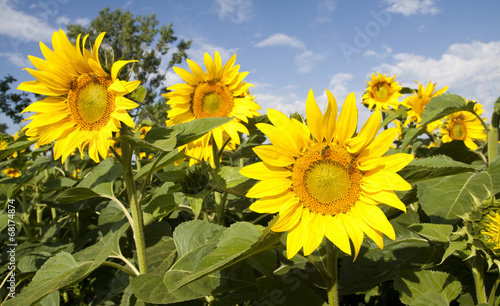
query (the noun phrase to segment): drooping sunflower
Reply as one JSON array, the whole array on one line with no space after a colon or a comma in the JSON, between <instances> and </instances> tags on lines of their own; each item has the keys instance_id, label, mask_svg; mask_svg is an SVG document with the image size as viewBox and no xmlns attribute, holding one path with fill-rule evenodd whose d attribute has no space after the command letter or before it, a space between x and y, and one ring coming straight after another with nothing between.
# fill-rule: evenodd
<instances>
[{"instance_id":1,"label":"drooping sunflower","mask_svg":"<svg viewBox=\"0 0 500 306\"><path fill-rule=\"evenodd\" d=\"M429 103L431 98L438 96L446 92L448 86L434 92L436 83L429 82L426 88L417 82L418 86L418 92L407 98L401 103L407 107L408 107L407 119L404 125L406 126L408 123L416 121L417 125L422 120L421 116L424 110L426 105Z\"/></svg>"},{"instance_id":2,"label":"drooping sunflower","mask_svg":"<svg viewBox=\"0 0 500 306\"><path fill-rule=\"evenodd\" d=\"M249 72L239 72L239 65L234 66L236 55L234 55L222 66L221 57L216 51L213 60L209 54L205 53L204 60L206 68L206 72L195 62L188 59L187 62L192 72L183 69L178 67L174 67L175 72L186 82L176 84L166 88L171 91L163 96L168 99L167 104L171 106L168 115L167 126L190 121L198 118L221 117L235 117L232 121L214 129L197 140L179 148L179 150L186 149L186 155L205 161L210 160L210 164L214 167L212 144L212 136L217 148L222 148L224 142L228 141L225 149L234 149L236 145L240 143L240 137L238 132L248 134L248 130L241 122L248 122L248 118L259 115L258 111L261 107L254 102L254 97L249 94L249 88L254 85L242 81ZM189 165L196 163L196 159L190 159Z\"/></svg>"},{"instance_id":3,"label":"drooping sunflower","mask_svg":"<svg viewBox=\"0 0 500 306\"><path fill-rule=\"evenodd\" d=\"M402 89L398 82L394 81L396 75L392 77L388 77L387 78L385 74L381 75L378 71L376 77L373 72L371 80L368 84L366 91L362 98L364 103L369 109L373 109L375 106L375 110L388 110L390 106L393 109L398 109L400 103L398 98L402 96L400 92Z\"/></svg>"},{"instance_id":4,"label":"drooping sunflower","mask_svg":"<svg viewBox=\"0 0 500 306\"><path fill-rule=\"evenodd\" d=\"M272 109L268 109L268 117L273 125L263 123L256 125L269 139L272 144L259 146L253 150L263 160L239 170L241 174L259 181L247 192L247 197L259 199L250 206L251 210L260 213L279 213L279 218L271 229L277 232L288 231L287 240L287 257L292 258L302 247L305 255L312 253L320 244L324 236L346 253L351 254L350 239L353 243L356 257L359 251L365 234L374 240L379 247L383 249L383 234L395 240L395 231L378 205L383 203L406 212L406 207L395 194L393 190L410 190L411 185L395 173L404 167L413 159L413 155L400 153L387 156L383 156L399 132L397 128L391 128L383 131L376 137L381 125L381 111L375 111L370 117L356 136L357 116L356 102L353 92L346 98L340 115L337 120L337 104L332 94L327 90L328 103L324 116L318 107L311 89L306 102L307 126L294 119L290 119L282 113Z\"/></svg>"},{"instance_id":5,"label":"drooping sunflower","mask_svg":"<svg viewBox=\"0 0 500 306\"><path fill-rule=\"evenodd\" d=\"M489 221L491 222L485 222L484 224L486 227L484 231L482 231L482 234L489 236L488 240L485 242L491 246L493 250L500 250L500 214L497 210L496 212L489 215Z\"/></svg>"},{"instance_id":6,"label":"drooping sunflower","mask_svg":"<svg viewBox=\"0 0 500 306\"><path fill-rule=\"evenodd\" d=\"M112 132L118 132L122 122L133 128L134 123L127 111L139 105L123 96L137 89L140 81L125 81L118 78L119 71L127 64L135 61L118 61L113 64L108 74L99 61L99 49L105 33L101 33L97 38L92 50L85 49L85 45L88 35L83 38L79 35L76 41L76 46L71 43L63 31L59 30L53 34L52 39L53 51L40 41L41 50L46 60L32 56L28 56L36 69L25 68L36 80L21 83L17 89L43 95L47 97L28 106L22 112L37 112L26 120L32 120L24 129L29 139L38 139L38 145L48 144L55 141L54 152L54 159L61 157L62 163L77 147L83 157L84 151L88 146L88 154L94 161L99 162L100 157L106 158L111 142Z\"/></svg>"},{"instance_id":7,"label":"drooping sunflower","mask_svg":"<svg viewBox=\"0 0 500 306\"><path fill-rule=\"evenodd\" d=\"M472 150L476 150L478 147L474 140L487 141L487 135L481 122L473 113L466 111L461 111L452 114L446 117L444 123L440 128L442 135L442 142L445 143L455 140L462 140L466 146ZM483 112L482 105L476 103L474 106L474 111L480 116Z\"/></svg>"}]
</instances>

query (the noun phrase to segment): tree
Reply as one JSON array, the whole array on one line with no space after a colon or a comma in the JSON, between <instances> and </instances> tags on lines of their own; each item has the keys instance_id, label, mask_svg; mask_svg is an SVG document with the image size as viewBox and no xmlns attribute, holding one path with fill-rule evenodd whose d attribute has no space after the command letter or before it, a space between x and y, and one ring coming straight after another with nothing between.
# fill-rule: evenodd
<instances>
[{"instance_id":1,"label":"tree","mask_svg":"<svg viewBox=\"0 0 500 306\"><path fill-rule=\"evenodd\" d=\"M7 115L9 117L17 124L21 122L23 118L20 114L21 111L29 105L31 101L28 97L28 94L24 92L18 93L9 93L10 88L11 90L10 84L17 81L13 76L8 75L4 77L4 80L0 81L0 111ZM0 127L0 132L4 127L6 130L6 125L2 124Z\"/></svg>"},{"instance_id":2,"label":"tree","mask_svg":"<svg viewBox=\"0 0 500 306\"><path fill-rule=\"evenodd\" d=\"M139 62L134 64L132 70L135 79L140 80L147 92L144 103L139 109L139 120L147 118L156 122L161 125L165 125L167 105L164 98L158 94L165 91L166 72L175 65L179 64L188 57L186 52L190 47L192 40L187 41L183 39L177 44L175 52L173 52L166 68L161 70L162 58L171 50L171 46L177 39L172 28L172 22L167 26L163 25L158 29L159 23L154 13L148 16L135 15L128 10L123 12L120 8L112 11L107 7L100 11L97 17L91 21L88 27L75 24L67 24L67 34L70 39L76 39L79 34L89 34L92 42L101 32L107 32L101 48L112 52L113 60L138 60Z\"/></svg>"}]
</instances>

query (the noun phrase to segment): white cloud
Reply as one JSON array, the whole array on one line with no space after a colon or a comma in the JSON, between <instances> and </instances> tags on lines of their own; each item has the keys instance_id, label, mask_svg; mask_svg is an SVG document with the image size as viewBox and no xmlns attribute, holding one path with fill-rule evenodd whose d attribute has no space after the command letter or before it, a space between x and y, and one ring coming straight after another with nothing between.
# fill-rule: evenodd
<instances>
[{"instance_id":1,"label":"white cloud","mask_svg":"<svg viewBox=\"0 0 500 306\"><path fill-rule=\"evenodd\" d=\"M88 26L90 24L91 20L88 18L77 18L74 23L77 24L84 26Z\"/></svg>"},{"instance_id":2,"label":"white cloud","mask_svg":"<svg viewBox=\"0 0 500 306\"><path fill-rule=\"evenodd\" d=\"M324 59L325 57L324 55L316 54L309 50L306 50L301 53L295 56L294 60L298 68L298 72L301 73L306 73L310 72L315 65L316 65L316 63Z\"/></svg>"},{"instance_id":3,"label":"white cloud","mask_svg":"<svg viewBox=\"0 0 500 306\"><path fill-rule=\"evenodd\" d=\"M407 16L418 14L428 15L427 14L433 15L438 13L439 9L435 5L435 0L384 0L388 5L387 10L392 13L398 13Z\"/></svg>"},{"instance_id":4,"label":"white cloud","mask_svg":"<svg viewBox=\"0 0 500 306\"><path fill-rule=\"evenodd\" d=\"M227 16L232 22L240 23L250 18L251 14L252 4L252 0L215 0L215 9L220 19L220 20L224 20Z\"/></svg>"},{"instance_id":5,"label":"white cloud","mask_svg":"<svg viewBox=\"0 0 500 306\"><path fill-rule=\"evenodd\" d=\"M385 45L383 45L384 50L381 52L377 52L373 50L368 50L363 53L363 56L368 57L375 57L379 59L381 59L385 58L392 53L393 49L392 48Z\"/></svg>"},{"instance_id":6,"label":"white cloud","mask_svg":"<svg viewBox=\"0 0 500 306\"><path fill-rule=\"evenodd\" d=\"M329 21L330 19L330 15L335 11L336 7L336 1L334 0L324 0L319 2L317 6L318 10L318 17L316 18L316 22L321 23L325 23Z\"/></svg>"},{"instance_id":7,"label":"white cloud","mask_svg":"<svg viewBox=\"0 0 500 306\"><path fill-rule=\"evenodd\" d=\"M316 64L316 63L324 59L326 57L323 55L314 53L313 51L307 49L304 43L295 37L291 37L283 33L276 33L254 45L257 47L282 46L287 46L298 49L303 51L294 57L294 61L297 67L299 73L309 73Z\"/></svg>"},{"instance_id":8,"label":"white cloud","mask_svg":"<svg viewBox=\"0 0 500 306\"><path fill-rule=\"evenodd\" d=\"M262 114L266 114L268 109L270 108L278 110L288 116L293 113L297 112L301 114L305 114L305 110L306 98L301 99L299 96L294 93L289 93L285 95L279 95L267 93L260 93L256 92L255 95L255 102L259 104L262 108L259 112Z\"/></svg>"},{"instance_id":9,"label":"white cloud","mask_svg":"<svg viewBox=\"0 0 500 306\"><path fill-rule=\"evenodd\" d=\"M56 24L59 25L66 25L70 23L71 21L69 17L65 16L61 16L56 19Z\"/></svg>"},{"instance_id":10,"label":"white cloud","mask_svg":"<svg viewBox=\"0 0 500 306\"><path fill-rule=\"evenodd\" d=\"M211 56L212 60L214 57L215 51L219 52L223 64L232 56L238 52L237 48L226 49L220 46L214 45L207 43L200 42L201 40L196 41L196 39L193 39L193 43L190 49L187 50L189 58L197 63L204 69L204 54L207 53Z\"/></svg>"},{"instance_id":11,"label":"white cloud","mask_svg":"<svg viewBox=\"0 0 500 306\"><path fill-rule=\"evenodd\" d=\"M293 48L304 49L305 45L299 40L297 38L291 37L283 33L276 33L267 38L266 39L259 42L254 46L259 47L264 47L281 45L285 46L289 46Z\"/></svg>"},{"instance_id":12,"label":"white cloud","mask_svg":"<svg viewBox=\"0 0 500 306\"><path fill-rule=\"evenodd\" d=\"M27 56L22 55L21 53L10 52L6 52L4 53L0 53L1 58L2 57L6 57L9 61L11 63L16 66L20 68L33 67Z\"/></svg>"},{"instance_id":13,"label":"white cloud","mask_svg":"<svg viewBox=\"0 0 500 306\"><path fill-rule=\"evenodd\" d=\"M0 0L0 35L6 35L19 41L50 41L53 33L57 30L48 25L48 22L58 10L41 10L34 16L29 15L22 11L17 10L6 0ZM12 41L13 45L16 41Z\"/></svg>"},{"instance_id":14,"label":"white cloud","mask_svg":"<svg viewBox=\"0 0 500 306\"><path fill-rule=\"evenodd\" d=\"M399 53L392 56L395 62L391 64L385 62L372 70L392 75L397 74L397 80L405 86L416 88L415 80L426 85L431 80L437 83L437 89L449 86L448 92L458 94L469 100L475 99L491 112L492 104L500 94L500 41L485 43L476 41L471 43L452 44L440 58L425 57L409 53Z\"/></svg>"}]
</instances>

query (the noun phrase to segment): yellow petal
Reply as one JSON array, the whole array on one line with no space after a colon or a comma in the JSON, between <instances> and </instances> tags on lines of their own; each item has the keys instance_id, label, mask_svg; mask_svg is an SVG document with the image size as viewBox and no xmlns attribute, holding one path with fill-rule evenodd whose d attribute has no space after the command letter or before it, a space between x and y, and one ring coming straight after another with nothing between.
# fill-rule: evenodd
<instances>
[{"instance_id":1,"label":"yellow petal","mask_svg":"<svg viewBox=\"0 0 500 306\"><path fill-rule=\"evenodd\" d=\"M350 215L346 214L339 214L338 216L345 228L348 235L353 243L355 254L353 261L356 260L364 238L363 232L359 228Z\"/></svg>"},{"instance_id":2,"label":"yellow petal","mask_svg":"<svg viewBox=\"0 0 500 306\"><path fill-rule=\"evenodd\" d=\"M380 249L383 249L383 236L381 232L373 228L365 222L362 218L360 214L356 209L354 206L351 210L351 213L352 219L363 232L375 242Z\"/></svg>"},{"instance_id":3,"label":"yellow petal","mask_svg":"<svg viewBox=\"0 0 500 306\"><path fill-rule=\"evenodd\" d=\"M189 72L182 68L178 67L173 67L174 71L187 83L191 85L198 85L199 81Z\"/></svg>"},{"instance_id":4,"label":"yellow petal","mask_svg":"<svg viewBox=\"0 0 500 306\"><path fill-rule=\"evenodd\" d=\"M287 235L287 258L290 259L296 255L303 245L304 234L311 217L308 209L302 209L302 215L301 220L297 226L289 231Z\"/></svg>"},{"instance_id":5,"label":"yellow petal","mask_svg":"<svg viewBox=\"0 0 500 306\"><path fill-rule=\"evenodd\" d=\"M354 93L350 93L344 102L341 112L338 119L337 126L338 127L335 131L336 138L339 142L340 145L343 145L345 141L353 135L356 130L357 126L357 110L355 97Z\"/></svg>"},{"instance_id":6,"label":"yellow petal","mask_svg":"<svg viewBox=\"0 0 500 306\"><path fill-rule=\"evenodd\" d=\"M376 192L380 190L408 190L412 189L411 185L402 178L397 174L389 171L383 170L376 170L366 173L362 179L361 185L363 190L370 192Z\"/></svg>"},{"instance_id":7,"label":"yellow petal","mask_svg":"<svg viewBox=\"0 0 500 306\"><path fill-rule=\"evenodd\" d=\"M279 217L277 221L270 229L276 232L282 232L287 231L295 227L299 222L302 215L303 206L296 197L293 200L286 203L282 208L279 213Z\"/></svg>"},{"instance_id":8,"label":"yellow petal","mask_svg":"<svg viewBox=\"0 0 500 306\"><path fill-rule=\"evenodd\" d=\"M328 103L327 109L323 118L323 135L327 143L329 143L332 141L336 127L337 117L337 111L338 113L336 100L330 91L326 90L327 97Z\"/></svg>"},{"instance_id":9,"label":"yellow petal","mask_svg":"<svg viewBox=\"0 0 500 306\"><path fill-rule=\"evenodd\" d=\"M264 133L275 147L278 147L285 151L289 151L292 156L300 156L301 151L294 142L291 137L290 130L288 133L284 132L276 127L265 123L259 123L255 126Z\"/></svg>"},{"instance_id":10,"label":"yellow petal","mask_svg":"<svg viewBox=\"0 0 500 306\"><path fill-rule=\"evenodd\" d=\"M248 192L246 196L252 198L259 198L268 196L272 196L280 194L288 190L292 183L291 179L281 178L270 178L272 179L267 179L259 182L254 185Z\"/></svg>"},{"instance_id":11,"label":"yellow petal","mask_svg":"<svg viewBox=\"0 0 500 306\"><path fill-rule=\"evenodd\" d=\"M380 190L382 191L374 192L375 193L362 192L363 197L367 197L379 203L382 203L388 205L406 212L406 207L405 205L392 190ZM361 198L359 199L363 200L365 199ZM363 202L367 203L367 200Z\"/></svg>"},{"instance_id":12,"label":"yellow petal","mask_svg":"<svg viewBox=\"0 0 500 306\"><path fill-rule=\"evenodd\" d=\"M290 202L295 201L295 196L292 192L285 191L284 193L273 196L263 197L256 201L250 205L249 209L258 213L268 213L273 214L279 212L281 208L285 205Z\"/></svg>"},{"instance_id":13,"label":"yellow petal","mask_svg":"<svg viewBox=\"0 0 500 306\"><path fill-rule=\"evenodd\" d=\"M316 102L314 96L312 89L310 89L306 102L306 110L307 124L311 133L316 141L317 142L321 143L323 139L322 130L323 119L323 115Z\"/></svg>"},{"instance_id":14,"label":"yellow petal","mask_svg":"<svg viewBox=\"0 0 500 306\"><path fill-rule=\"evenodd\" d=\"M112 80L115 81L113 80L117 79L119 73L123 68L126 64L133 62L139 62L136 60L118 60L120 61L116 61L112 66L111 71Z\"/></svg>"},{"instance_id":15,"label":"yellow petal","mask_svg":"<svg viewBox=\"0 0 500 306\"><path fill-rule=\"evenodd\" d=\"M388 149L395 139L399 132L397 128L390 128L383 131L373 140L371 144L366 147L365 149L361 151L359 156L359 160L362 161L362 158L367 157L379 157L386 153Z\"/></svg>"},{"instance_id":16,"label":"yellow petal","mask_svg":"<svg viewBox=\"0 0 500 306\"><path fill-rule=\"evenodd\" d=\"M355 206L355 209L366 223L374 229L383 233L388 237L393 240L395 240L395 232L393 227L379 207L358 202Z\"/></svg>"},{"instance_id":17,"label":"yellow petal","mask_svg":"<svg viewBox=\"0 0 500 306\"><path fill-rule=\"evenodd\" d=\"M274 146L270 145L264 145L253 148L253 151L265 162L271 165L278 167L285 167L290 165L294 163L295 159L289 155L289 152L284 151L284 150Z\"/></svg>"},{"instance_id":18,"label":"yellow petal","mask_svg":"<svg viewBox=\"0 0 500 306\"><path fill-rule=\"evenodd\" d=\"M277 167L267 164L263 162L258 162L247 166L241 169L239 173L247 177L252 178L258 180L262 180L270 178L279 177L290 177L292 173L288 170L282 167Z\"/></svg>"},{"instance_id":19,"label":"yellow petal","mask_svg":"<svg viewBox=\"0 0 500 306\"><path fill-rule=\"evenodd\" d=\"M311 219L304 234L304 243L303 248L304 252L304 256L308 256L320 245L323 238L325 234L326 224L325 226L324 216L320 214L315 213L311 213Z\"/></svg>"},{"instance_id":20,"label":"yellow petal","mask_svg":"<svg viewBox=\"0 0 500 306\"><path fill-rule=\"evenodd\" d=\"M369 158L364 158L359 164L359 169L365 172L367 172L376 168L382 169L393 172L396 172L402 169L412 161L414 157L413 155L404 153L397 153L390 155L381 157Z\"/></svg>"},{"instance_id":21,"label":"yellow petal","mask_svg":"<svg viewBox=\"0 0 500 306\"><path fill-rule=\"evenodd\" d=\"M325 225L326 223L325 232L325 236L341 250L345 253L351 255L351 248L348 235L340 219L336 216L325 216Z\"/></svg>"}]
</instances>

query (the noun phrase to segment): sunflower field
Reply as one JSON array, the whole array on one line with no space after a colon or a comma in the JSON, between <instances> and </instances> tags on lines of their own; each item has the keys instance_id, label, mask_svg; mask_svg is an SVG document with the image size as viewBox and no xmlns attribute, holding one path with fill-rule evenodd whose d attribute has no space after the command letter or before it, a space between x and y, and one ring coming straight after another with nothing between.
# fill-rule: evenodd
<instances>
[{"instance_id":1,"label":"sunflower field","mask_svg":"<svg viewBox=\"0 0 500 306\"><path fill-rule=\"evenodd\" d=\"M25 68L34 80L19 84L18 90L37 94L38 100L24 109L29 122L16 136L2 135L0 142L0 233L1 237L0 290L2 305L429 305L499 305L500 257L500 161L497 157L500 102L495 103L491 118L483 118L483 105L447 91L449 87L419 79L414 88L401 87L394 76L374 72L361 98L352 94L339 103L328 89L326 109L321 110L311 89L307 96L306 107L301 113L286 114L271 108L264 114L251 92L253 85L245 81L248 72L241 72L235 54L225 64L218 53L205 54L203 64L187 59L189 70L173 67L183 82L167 87L168 119L164 127L147 120L138 122L131 112L143 102L147 93L130 69L137 61L133 59L112 61L104 60L100 48L106 33L101 33L94 42L82 33L73 44L61 29L53 34L51 48L41 43L42 58L28 57L35 69ZM358 121L358 107L368 108L371 114L365 122Z\"/></svg>"}]
</instances>

